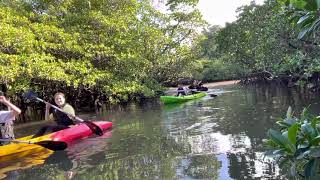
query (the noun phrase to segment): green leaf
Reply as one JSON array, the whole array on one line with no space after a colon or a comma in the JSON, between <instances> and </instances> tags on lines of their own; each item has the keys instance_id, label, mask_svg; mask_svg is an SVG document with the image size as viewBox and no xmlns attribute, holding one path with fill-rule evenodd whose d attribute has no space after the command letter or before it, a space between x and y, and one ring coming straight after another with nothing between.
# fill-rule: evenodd
<instances>
[{"instance_id":1,"label":"green leaf","mask_svg":"<svg viewBox=\"0 0 320 180\"><path fill-rule=\"evenodd\" d=\"M312 118L311 122L311 126L314 128L317 128L317 125L320 119L320 116L318 116L313 118Z\"/></svg>"},{"instance_id":2,"label":"green leaf","mask_svg":"<svg viewBox=\"0 0 320 180\"><path fill-rule=\"evenodd\" d=\"M283 4L289 3L291 1L289 0L276 0L279 2Z\"/></svg>"},{"instance_id":3,"label":"green leaf","mask_svg":"<svg viewBox=\"0 0 320 180\"><path fill-rule=\"evenodd\" d=\"M290 0L290 3L295 7L299 9L301 9L305 8L305 7L307 4L307 2L302 0Z\"/></svg>"},{"instance_id":4,"label":"green leaf","mask_svg":"<svg viewBox=\"0 0 320 180\"><path fill-rule=\"evenodd\" d=\"M310 27L310 31L314 31L314 30L318 29L320 22L320 18L319 18L315 20L314 20Z\"/></svg>"},{"instance_id":5,"label":"green leaf","mask_svg":"<svg viewBox=\"0 0 320 180\"><path fill-rule=\"evenodd\" d=\"M284 138L286 142L285 143L285 148L286 146L289 151L290 149L290 153L292 153L296 151L296 148L294 144L289 140L288 131L284 131L282 134L282 135Z\"/></svg>"},{"instance_id":6,"label":"green leaf","mask_svg":"<svg viewBox=\"0 0 320 180\"><path fill-rule=\"evenodd\" d=\"M312 15L309 13L305 14L304 16L300 17L300 18L297 23L297 25L302 26L303 22L304 23L311 18Z\"/></svg>"},{"instance_id":7,"label":"green leaf","mask_svg":"<svg viewBox=\"0 0 320 180\"><path fill-rule=\"evenodd\" d=\"M311 142L312 138L314 138L315 134L315 130L311 125L311 123L306 123L302 125L301 128L301 132L307 137L309 142Z\"/></svg>"},{"instance_id":8,"label":"green leaf","mask_svg":"<svg viewBox=\"0 0 320 180\"><path fill-rule=\"evenodd\" d=\"M289 128L288 131L288 138L293 145L296 145L296 141L298 128L299 127L298 124L295 124Z\"/></svg>"},{"instance_id":9,"label":"green leaf","mask_svg":"<svg viewBox=\"0 0 320 180\"><path fill-rule=\"evenodd\" d=\"M278 131L271 129L268 131L268 135L271 139L272 140L280 146L285 147L286 145L286 140L279 131Z\"/></svg>"},{"instance_id":10,"label":"green leaf","mask_svg":"<svg viewBox=\"0 0 320 180\"><path fill-rule=\"evenodd\" d=\"M318 7L316 0L307 0L307 4L305 5L305 9L311 11L315 11L319 8Z\"/></svg>"},{"instance_id":11,"label":"green leaf","mask_svg":"<svg viewBox=\"0 0 320 180\"><path fill-rule=\"evenodd\" d=\"M318 136L312 139L311 144L317 146L315 145L319 145L320 139L320 135L318 135Z\"/></svg>"},{"instance_id":12,"label":"green leaf","mask_svg":"<svg viewBox=\"0 0 320 180\"><path fill-rule=\"evenodd\" d=\"M298 39L303 39L301 38L305 37L305 35L309 32L309 28L307 27L305 28L304 28L300 31L298 35Z\"/></svg>"}]
</instances>

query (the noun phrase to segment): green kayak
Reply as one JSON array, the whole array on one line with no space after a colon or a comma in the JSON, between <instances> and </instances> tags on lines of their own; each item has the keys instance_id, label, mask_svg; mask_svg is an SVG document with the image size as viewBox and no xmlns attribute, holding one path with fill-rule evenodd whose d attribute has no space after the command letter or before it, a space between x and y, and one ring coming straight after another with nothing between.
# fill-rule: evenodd
<instances>
[{"instance_id":1,"label":"green kayak","mask_svg":"<svg viewBox=\"0 0 320 180\"><path fill-rule=\"evenodd\" d=\"M202 92L199 93L191 95L181 96L160 96L160 100L166 104L176 103L180 103L188 101L194 99L200 98L206 96L206 93Z\"/></svg>"}]
</instances>

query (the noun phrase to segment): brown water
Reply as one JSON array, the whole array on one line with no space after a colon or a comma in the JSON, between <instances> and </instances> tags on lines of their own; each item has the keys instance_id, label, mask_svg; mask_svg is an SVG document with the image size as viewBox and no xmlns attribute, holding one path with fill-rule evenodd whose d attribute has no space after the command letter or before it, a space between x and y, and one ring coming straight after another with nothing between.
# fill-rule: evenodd
<instances>
[{"instance_id":1,"label":"brown water","mask_svg":"<svg viewBox=\"0 0 320 180\"><path fill-rule=\"evenodd\" d=\"M264 158L263 153L265 149L263 145L267 130L274 127L277 118L284 116L289 105L296 111L300 112L304 106L310 105L310 111L317 114L320 112L319 99L314 95L305 95L291 89L271 87L250 87L242 88L238 86L228 86L209 90L219 96L213 98L209 96L181 104L165 106L158 101L154 101L138 105L133 104L126 107L117 108L98 114L88 114L85 118L113 121L114 125L112 131L107 132L104 137L94 137L78 141L65 151L54 153L42 163L22 170L13 170L6 174L15 179L66 179L71 176L76 179L192 179L287 179L285 170L281 170L271 159ZM32 133L39 127L32 127L17 131L18 135Z\"/></svg>"}]
</instances>

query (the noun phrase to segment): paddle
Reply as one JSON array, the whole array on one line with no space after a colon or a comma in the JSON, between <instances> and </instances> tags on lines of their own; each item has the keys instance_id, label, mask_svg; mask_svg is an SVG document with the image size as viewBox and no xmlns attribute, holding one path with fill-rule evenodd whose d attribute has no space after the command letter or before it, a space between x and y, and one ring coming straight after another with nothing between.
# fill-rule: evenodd
<instances>
[{"instance_id":1,"label":"paddle","mask_svg":"<svg viewBox=\"0 0 320 180\"><path fill-rule=\"evenodd\" d=\"M8 142L19 143L34 144L39 145L48 149L55 151L59 150L63 150L67 148L67 143L66 143L62 141L52 141L48 140L36 142L26 141L17 140L7 139L0 139L1 142Z\"/></svg>"},{"instance_id":2,"label":"paddle","mask_svg":"<svg viewBox=\"0 0 320 180\"><path fill-rule=\"evenodd\" d=\"M215 97L219 95L213 94L208 94L212 97Z\"/></svg>"},{"instance_id":3,"label":"paddle","mask_svg":"<svg viewBox=\"0 0 320 180\"><path fill-rule=\"evenodd\" d=\"M102 136L103 134L103 130L98 126L92 122L90 121L84 120L67 112L64 111L60 108L39 98L38 98L36 93L32 91L26 92L23 96L28 99L35 99L41 102L48 104L52 107L61 112L68 115L69 116L73 117L76 121L83 123L89 127L93 133L98 134L96 135Z\"/></svg>"}]
</instances>

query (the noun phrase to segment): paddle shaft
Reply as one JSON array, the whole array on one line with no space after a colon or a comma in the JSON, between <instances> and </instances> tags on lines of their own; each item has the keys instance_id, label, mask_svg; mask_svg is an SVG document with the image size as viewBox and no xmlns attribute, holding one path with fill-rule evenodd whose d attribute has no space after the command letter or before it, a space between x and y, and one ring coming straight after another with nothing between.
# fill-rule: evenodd
<instances>
[{"instance_id":1,"label":"paddle shaft","mask_svg":"<svg viewBox=\"0 0 320 180\"><path fill-rule=\"evenodd\" d=\"M76 120L80 122L84 122L84 120L74 115L67 112L66 112L60 108L52 104L37 97L35 97L38 101L48 104L52 107L61 112L67 114L67 115L72 117Z\"/></svg>"},{"instance_id":2,"label":"paddle shaft","mask_svg":"<svg viewBox=\"0 0 320 180\"><path fill-rule=\"evenodd\" d=\"M38 145L51 150L55 151L59 150L63 150L67 148L67 146L68 146L66 142L60 141L54 141L48 140L33 142L29 141L25 141L10 139L0 139L0 141L5 142L19 143L32 144Z\"/></svg>"},{"instance_id":3,"label":"paddle shaft","mask_svg":"<svg viewBox=\"0 0 320 180\"><path fill-rule=\"evenodd\" d=\"M33 142L29 141L25 141L10 139L0 139L1 142L8 142L21 143L32 144L36 144Z\"/></svg>"}]
</instances>

